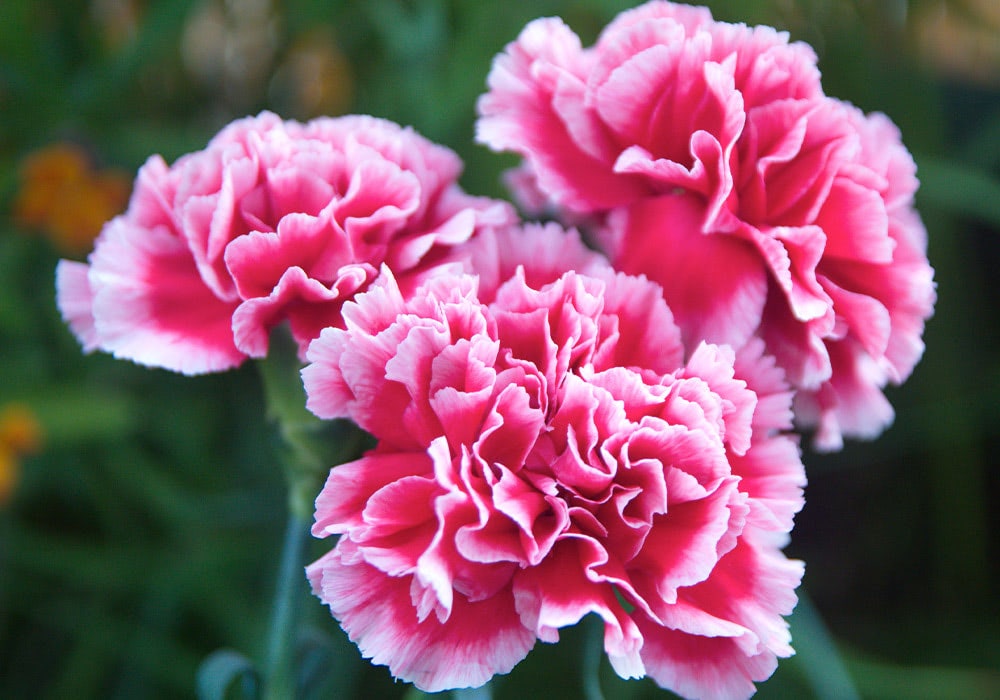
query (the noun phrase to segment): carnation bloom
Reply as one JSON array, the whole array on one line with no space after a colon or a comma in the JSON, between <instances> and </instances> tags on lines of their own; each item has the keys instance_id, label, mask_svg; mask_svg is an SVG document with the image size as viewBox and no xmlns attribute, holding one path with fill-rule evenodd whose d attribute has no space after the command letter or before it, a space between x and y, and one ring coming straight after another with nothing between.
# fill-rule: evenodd
<instances>
[{"instance_id":1,"label":"carnation bloom","mask_svg":"<svg viewBox=\"0 0 1000 700\"><path fill-rule=\"evenodd\" d=\"M190 374L227 369L267 353L270 328L287 320L302 352L323 327L338 324L341 304L370 283L382 263L389 265L402 285L416 284L454 244L466 241L484 226L509 224L514 214L507 204L467 195L455 184L462 163L451 151L393 123L370 117L320 118L302 125L267 112L229 124L201 151L185 155L170 167L156 155L141 168L127 212L105 225L87 264L62 260L57 270L58 302L63 315L88 351L98 348L135 361Z\"/></svg>"},{"instance_id":2,"label":"carnation bloom","mask_svg":"<svg viewBox=\"0 0 1000 700\"><path fill-rule=\"evenodd\" d=\"M493 64L488 93L480 99L479 139L493 148L521 153L527 162L511 179L520 198L537 211L545 200L576 222L582 214L602 222L599 238L618 270L645 274L662 286L689 348L700 340L737 346L761 337L799 393L800 423L817 427L817 445L837 449L843 436L874 437L892 420L892 410L881 391L888 382L903 382L922 354L922 330L935 302L932 272L926 258L926 232L914 209L915 167L894 126L883 114L869 115L823 94L813 50L772 29L715 22L706 8L654 1L619 15L603 32L594 47L583 49L577 36L557 18L533 21Z\"/></svg>"},{"instance_id":3,"label":"carnation bloom","mask_svg":"<svg viewBox=\"0 0 1000 700\"><path fill-rule=\"evenodd\" d=\"M700 343L685 363L680 334L656 284L593 265L589 274L559 272L522 247L528 265L495 288L480 289L478 276L432 279L407 300L388 271L343 308L344 328L327 328L311 345L303 375L310 409L322 418L348 417L376 437L377 446L356 461L333 468L316 502L315 536L340 535L336 547L306 569L313 588L366 656L427 691L480 685L518 663L538 640L555 642L560 630L593 613L604 621L604 650L621 677L649 677L686 697L747 697L791 650L784 616L792 610L803 568L780 552L802 500L803 470L791 428L790 395L781 372L754 341L736 355L729 347ZM543 241L540 249L585 257L577 242L550 226L516 234Z\"/></svg>"}]
</instances>

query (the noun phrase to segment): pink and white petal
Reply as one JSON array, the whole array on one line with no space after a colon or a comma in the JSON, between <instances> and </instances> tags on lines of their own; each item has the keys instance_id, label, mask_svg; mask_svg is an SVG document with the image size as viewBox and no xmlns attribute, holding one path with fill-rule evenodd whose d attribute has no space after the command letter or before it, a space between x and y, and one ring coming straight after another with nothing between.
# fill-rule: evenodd
<instances>
[{"instance_id":1,"label":"pink and white petal","mask_svg":"<svg viewBox=\"0 0 1000 700\"><path fill-rule=\"evenodd\" d=\"M267 353L271 328L286 319L290 320L293 336L299 345L301 357L305 358L309 343L317 337L323 328L335 325L340 319L339 311L344 303L367 284L374 275L374 269L369 266L356 265L347 267L331 287L309 277L301 267L286 268L268 296L255 297L243 301L235 311L232 318L232 330L237 347L251 357L264 357Z\"/></svg>"},{"instance_id":2,"label":"pink and white petal","mask_svg":"<svg viewBox=\"0 0 1000 700\"><path fill-rule=\"evenodd\" d=\"M379 269L379 274L363 294L358 295L350 302L346 303L342 311L345 327L350 330L356 330L373 336L386 329L394 323L405 308L404 300L392 271L383 264Z\"/></svg>"},{"instance_id":3,"label":"pink and white petal","mask_svg":"<svg viewBox=\"0 0 1000 700\"><path fill-rule=\"evenodd\" d=\"M501 475L492 492L493 500L492 504L497 512L482 529L467 529L458 533L457 542L458 550L469 560L483 560L484 553L492 550L499 552L506 550L508 560L531 565L538 565L551 549L558 536L565 531L569 523L567 510L563 501L545 495L527 481L502 465L496 465Z\"/></svg>"},{"instance_id":4,"label":"pink and white petal","mask_svg":"<svg viewBox=\"0 0 1000 700\"><path fill-rule=\"evenodd\" d=\"M565 229L555 223L540 224L526 223L522 225L485 231L457 250L467 255L469 269L480 277L478 298L485 304L492 303L500 286L515 275L519 267L523 269L523 275L527 285L533 289L539 289L555 281L568 271L573 270L581 274L593 275L602 270L610 270L607 258L585 246L576 229Z\"/></svg>"},{"instance_id":5,"label":"pink and white petal","mask_svg":"<svg viewBox=\"0 0 1000 700\"><path fill-rule=\"evenodd\" d=\"M834 179L833 185L815 220L816 225L820 226L826 235L826 244L823 257L832 257L878 264L887 264L892 261L895 243L890 236L886 205L879 192L842 177Z\"/></svg>"},{"instance_id":6,"label":"pink and white petal","mask_svg":"<svg viewBox=\"0 0 1000 700\"><path fill-rule=\"evenodd\" d=\"M605 29L599 37L596 49L593 53L593 64L587 75L587 86L592 93L608 82L612 73L635 56L655 47L682 47L694 32L671 16L657 16L652 13L637 16L642 7L620 13ZM647 3L645 7L654 9L658 3ZM662 3L661 9L668 4Z\"/></svg>"},{"instance_id":7,"label":"pink and white petal","mask_svg":"<svg viewBox=\"0 0 1000 700\"><path fill-rule=\"evenodd\" d=\"M376 276L376 270L366 263L346 265L339 269L328 291L320 292L317 286L315 294L305 293L300 300L287 308L287 317L293 338L299 344L299 358L304 360L308 346L325 328L343 324L342 314L343 304L365 289Z\"/></svg>"},{"instance_id":8,"label":"pink and white petal","mask_svg":"<svg viewBox=\"0 0 1000 700\"><path fill-rule=\"evenodd\" d=\"M171 169L160 155L152 155L139 169L128 207L129 217L137 226L148 229L164 227L172 231L179 232L181 228L178 212L174 211L174 201L177 193L178 181L178 169ZM183 160L192 156L184 156L176 164L180 166Z\"/></svg>"},{"instance_id":9,"label":"pink and white petal","mask_svg":"<svg viewBox=\"0 0 1000 700\"><path fill-rule=\"evenodd\" d=\"M292 267L312 270L316 261L327 246L332 233L330 222L314 216L300 213L287 215L280 221L276 232L250 232L235 239L226 247L224 255L225 263L242 299L267 296L274 290L285 271Z\"/></svg>"},{"instance_id":10,"label":"pink and white petal","mask_svg":"<svg viewBox=\"0 0 1000 700\"><path fill-rule=\"evenodd\" d=\"M88 353L100 348L101 342L96 330L93 312L93 292L90 286L89 275L89 266L83 263L63 259L56 266L56 301L62 317L81 344L84 351Z\"/></svg>"},{"instance_id":11,"label":"pink and white petal","mask_svg":"<svg viewBox=\"0 0 1000 700\"><path fill-rule=\"evenodd\" d=\"M788 559L770 543L770 532L761 536L749 527L739 539L737 546L722 558L710 577L702 583L680 591L679 599L711 616L738 624L750 630L764 648L781 657L789 656L794 653L789 644L790 636L784 616L791 613L797 602L796 590L805 571L802 562ZM665 624L672 626L669 620L664 619Z\"/></svg>"},{"instance_id":12,"label":"pink and white petal","mask_svg":"<svg viewBox=\"0 0 1000 700\"><path fill-rule=\"evenodd\" d=\"M409 477L429 477L432 473L431 462L425 452L386 452L370 451L358 460L337 466L332 469L315 502L315 522L312 528L312 534L317 537L348 532L352 529L365 526L366 522L363 513L370 498L377 492L388 485Z\"/></svg>"},{"instance_id":13,"label":"pink and white petal","mask_svg":"<svg viewBox=\"0 0 1000 700\"><path fill-rule=\"evenodd\" d=\"M667 513L656 518L645 540L643 548L628 564L630 571L639 571L656 589L643 597L658 616L662 616L663 606L677 602L678 589L702 582L711 575L719 561L718 544L728 532L733 514L731 507L738 496L738 480L728 479L707 497L699 500L671 504Z\"/></svg>"},{"instance_id":14,"label":"pink and white petal","mask_svg":"<svg viewBox=\"0 0 1000 700\"><path fill-rule=\"evenodd\" d=\"M186 374L220 371L238 366L247 358L234 344L231 318L236 305L219 299L204 285L186 244L164 228L140 229L123 218L117 218L107 226L90 260L89 282L93 297L94 329L102 349L141 364L161 367Z\"/></svg>"},{"instance_id":15,"label":"pink and white petal","mask_svg":"<svg viewBox=\"0 0 1000 700\"><path fill-rule=\"evenodd\" d=\"M319 338L310 345L308 355L312 363L301 371L307 395L307 408L321 418L335 418L348 417L379 440L398 449L422 449L425 445L408 432L403 423L403 418L412 400L405 387L396 382L387 380L385 367L409 329L405 324L395 324L375 337L358 332L349 333L339 329L325 329Z\"/></svg>"},{"instance_id":16,"label":"pink and white petal","mask_svg":"<svg viewBox=\"0 0 1000 700\"><path fill-rule=\"evenodd\" d=\"M639 653L643 641L637 627L616 596L613 583L593 570L608 562L608 555L596 541L588 537L574 536L559 540L546 558L537 566L525 569L515 574L513 591L517 609L524 625L535 633L541 641L555 642L560 628L577 624L585 615L595 613L603 619L605 628L604 641L605 650L616 672L624 678L641 677L645 672Z\"/></svg>"},{"instance_id":17,"label":"pink and white petal","mask_svg":"<svg viewBox=\"0 0 1000 700\"><path fill-rule=\"evenodd\" d=\"M635 181L612 174L609 163L598 160L577 146L553 103L559 81L582 76L586 64L578 37L557 18L546 18L532 21L494 62L488 78L489 92L481 97L478 104L477 140L496 150L514 150L527 158L536 172L540 189L550 198L572 209L587 211L607 208L629 200L642 191Z\"/></svg>"},{"instance_id":18,"label":"pink and white petal","mask_svg":"<svg viewBox=\"0 0 1000 700\"><path fill-rule=\"evenodd\" d=\"M401 273L416 267L437 247L443 251L466 241L476 233L477 219L477 212L471 208L462 210L447 219L437 226L413 235L405 235L399 236L390 241L385 254L385 264L397 273Z\"/></svg>"},{"instance_id":19,"label":"pink and white petal","mask_svg":"<svg viewBox=\"0 0 1000 700\"><path fill-rule=\"evenodd\" d=\"M514 472L522 466L545 427L545 412L540 406L532 405L532 397L524 386L513 383L500 387L507 378L503 377L494 387L494 403L482 423L477 437L471 441L473 452L487 464L508 465Z\"/></svg>"},{"instance_id":20,"label":"pink and white petal","mask_svg":"<svg viewBox=\"0 0 1000 700\"><path fill-rule=\"evenodd\" d=\"M395 163L373 156L372 150L361 146L348 150L348 158L357 160L346 192L333 208L333 217L347 234L359 258L379 263L370 253L384 249L391 237L404 227L408 218L416 212L421 200L420 183L415 175L402 169Z\"/></svg>"},{"instance_id":21,"label":"pink and white petal","mask_svg":"<svg viewBox=\"0 0 1000 700\"><path fill-rule=\"evenodd\" d=\"M742 98L734 88L731 72L724 65L704 62L709 47L707 41L699 40L677 44L657 44L633 55L611 71L606 81L595 89L595 108L621 142L640 146L657 158L679 163L694 176L706 167L692 150L693 138L698 131L712 135L717 153L712 163L724 158L732 149L743 127L744 116ZM703 194L709 194L707 186L696 187ZM669 183L684 187L686 183Z\"/></svg>"},{"instance_id":22,"label":"pink and white petal","mask_svg":"<svg viewBox=\"0 0 1000 700\"><path fill-rule=\"evenodd\" d=\"M821 282L833 301L839 322L846 325L846 331L861 347L868 355L877 360L883 359L891 333L892 316L889 310L876 298L840 287L831 280L821 277Z\"/></svg>"},{"instance_id":23,"label":"pink and white petal","mask_svg":"<svg viewBox=\"0 0 1000 700\"><path fill-rule=\"evenodd\" d=\"M795 402L796 418L800 425L817 429L813 438L814 446L823 451L834 451L842 448L844 436L871 440L893 423L894 410L882 391L888 380L888 374L885 363L878 363L849 337L839 341L827 343L833 369L833 376L816 391L798 393Z\"/></svg>"},{"instance_id":24,"label":"pink and white petal","mask_svg":"<svg viewBox=\"0 0 1000 700\"><path fill-rule=\"evenodd\" d=\"M702 342L695 348L682 372L681 376L698 378L708 384L712 391L723 399L721 417L723 424L723 438L729 449L737 454L744 454L751 444L753 420L757 407L757 397L741 378L735 376L735 354L730 346L719 346Z\"/></svg>"},{"instance_id":25,"label":"pink and white petal","mask_svg":"<svg viewBox=\"0 0 1000 700\"><path fill-rule=\"evenodd\" d=\"M823 95L816 55L810 46L801 42L788 43L788 34L763 25L749 28L745 25L716 22L704 27L712 36L712 56L717 61L734 54L737 58L734 74L736 86L743 96L748 110L783 98L814 99Z\"/></svg>"},{"instance_id":26,"label":"pink and white petal","mask_svg":"<svg viewBox=\"0 0 1000 700\"><path fill-rule=\"evenodd\" d=\"M757 395L757 405L753 417L754 438L771 436L774 432L791 430L793 423L791 404L794 393L787 381L785 372L777 363L774 357L766 353L766 346L761 338L755 337L736 352L734 367L734 376L746 382L748 388Z\"/></svg>"},{"instance_id":27,"label":"pink and white petal","mask_svg":"<svg viewBox=\"0 0 1000 700\"><path fill-rule=\"evenodd\" d=\"M931 316L936 298L933 270L927 262L925 244L914 246L906 235L899 232L901 228L908 227L925 231L915 212L899 221L897 217L890 218L890 231L897 243L891 264L878 266L862 263L851 263L840 261L824 261L822 269L824 277L840 287L872 298L888 308L891 324L888 341L884 353L890 364L890 380L899 383L907 378L922 355L924 348L922 337L925 320Z\"/></svg>"},{"instance_id":28,"label":"pink and white petal","mask_svg":"<svg viewBox=\"0 0 1000 700\"><path fill-rule=\"evenodd\" d=\"M775 532L789 532L792 528L794 515L804 506L803 489L807 483L797 439L790 435L780 435L758 441L743 455L730 455L733 474L740 477L740 491L748 495L749 514L748 521L752 526Z\"/></svg>"},{"instance_id":29,"label":"pink and white petal","mask_svg":"<svg viewBox=\"0 0 1000 700\"><path fill-rule=\"evenodd\" d=\"M434 499L443 493L430 475L422 476L405 476L382 487L369 498L362 514L363 526L349 530L347 534L351 541L357 544L366 562L389 576L401 576L416 573L421 559L431 546L439 526L435 518ZM427 616L418 609L418 618Z\"/></svg>"},{"instance_id":30,"label":"pink and white petal","mask_svg":"<svg viewBox=\"0 0 1000 700\"><path fill-rule=\"evenodd\" d=\"M595 370L620 366L647 369L663 374L673 371L683 362L684 351L680 331L668 306L663 298L662 288L644 277L635 277L622 274L595 273L605 284L603 317L616 320L614 337L605 341L607 348L603 353L599 348L592 361Z\"/></svg>"},{"instance_id":31,"label":"pink and white petal","mask_svg":"<svg viewBox=\"0 0 1000 700\"><path fill-rule=\"evenodd\" d=\"M800 101L786 99L755 109L748 117L756 128L760 144L787 154L780 145L789 146L788 138L793 133L799 146L794 156L766 160L758 165L765 169L760 172L766 193L767 209L763 222L777 226L797 227L813 223L827 199L840 168L848 166L859 150L857 135L849 126L841 104L831 99ZM749 168L754 156L743 154Z\"/></svg>"},{"instance_id":32,"label":"pink and white petal","mask_svg":"<svg viewBox=\"0 0 1000 700\"><path fill-rule=\"evenodd\" d=\"M792 655L787 625L782 616L790 613L796 602L795 590L802 576L802 563L788 560L754 534L746 533L735 549L722 559L711 577L703 583L682 591L677 604L666 609L658 620L637 613L636 621L644 636L643 656L649 675L660 684L688 697L699 698L749 697L754 691L753 682L765 680L776 668L777 658Z\"/></svg>"},{"instance_id":33,"label":"pink and white petal","mask_svg":"<svg viewBox=\"0 0 1000 700\"><path fill-rule=\"evenodd\" d=\"M599 51L604 51L608 42L633 25L650 20L668 19L682 26L689 37L700 29L713 25L713 18L709 8L670 2L647 2L636 7L620 12L602 31L597 44Z\"/></svg>"},{"instance_id":34,"label":"pink and white petal","mask_svg":"<svg viewBox=\"0 0 1000 700\"><path fill-rule=\"evenodd\" d=\"M194 194L178 203L183 236L192 254L204 283L217 295L224 298L234 296L233 283L224 262L224 251L231 241L247 232L243 224L236 216L236 202L247 194L258 181L260 164L253 158L241 154L227 163L219 163L220 154L207 150L192 155L197 159L187 164L186 173L200 166L207 169L221 168L221 180L216 189L204 194Z\"/></svg>"},{"instance_id":35,"label":"pink and white petal","mask_svg":"<svg viewBox=\"0 0 1000 700\"><path fill-rule=\"evenodd\" d=\"M487 682L493 675L507 673L526 656L535 643L535 635L520 623L509 589L485 600L471 603L460 596L455 599L450 615L444 623L432 615L419 622L411 600L410 577L390 577L356 558L351 543L342 541L335 549L306 569L315 594L325 602L364 656L376 664L388 666L393 675L427 692L436 692L454 688L477 687Z\"/></svg>"},{"instance_id":36,"label":"pink and white petal","mask_svg":"<svg viewBox=\"0 0 1000 700\"><path fill-rule=\"evenodd\" d=\"M777 666L777 656L765 650L755 654L747 654L733 636L700 636L662 626L644 615L636 615L636 621L644 640L642 656L647 675L662 687L692 700L734 700L751 697L757 691L753 681L764 681L772 675Z\"/></svg>"},{"instance_id":37,"label":"pink and white petal","mask_svg":"<svg viewBox=\"0 0 1000 700\"><path fill-rule=\"evenodd\" d=\"M826 239L824 233L818 226L797 227L766 227L763 231L751 226L743 226L741 233L754 242L766 262L774 280L785 296L790 309L798 321L812 324L825 328L832 326L833 314L832 301L817 277L817 267L821 263Z\"/></svg>"},{"instance_id":38,"label":"pink and white petal","mask_svg":"<svg viewBox=\"0 0 1000 700\"><path fill-rule=\"evenodd\" d=\"M759 335L765 340L767 352L775 357L779 366L784 369L790 385L798 389L814 390L829 379L833 370L827 346L822 337L833 330L824 328L816 329L811 323L803 323L794 317L784 294L775 288L768 295ZM819 319L825 328L826 324L825 319Z\"/></svg>"}]
</instances>

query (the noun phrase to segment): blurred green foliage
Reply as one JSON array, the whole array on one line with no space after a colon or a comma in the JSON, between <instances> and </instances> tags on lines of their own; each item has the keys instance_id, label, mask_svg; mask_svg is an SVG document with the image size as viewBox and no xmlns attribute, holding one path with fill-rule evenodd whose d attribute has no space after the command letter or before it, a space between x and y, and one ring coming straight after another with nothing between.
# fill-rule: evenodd
<instances>
[{"instance_id":1,"label":"blurred green foliage","mask_svg":"<svg viewBox=\"0 0 1000 700\"><path fill-rule=\"evenodd\" d=\"M87 148L97 168L112 166L133 172L152 152L171 159L203 145L228 120L266 108L299 119L342 112L369 113L399 121L456 150L467 162L463 183L472 192L502 196L498 173L513 162L473 144L474 107L493 57L533 17L558 13L588 42L627 1L597 0L488 3L472 0L254 0L2 0L0 21L0 407L16 402L30 408L44 430L42 451L21 457L13 495L0 505L0 696L14 698L192 698L197 668L213 649L235 649L258 659L268 616L285 515L284 487L254 368L190 379L82 352L56 313L52 285L58 244L12 218L25 156L42 146L67 141ZM989 1L957 0L721 0L710 4L719 19L776 25L817 48L827 92L894 118L919 163L921 210L930 232L930 257L937 270L939 303L926 332L927 352L911 381L890 395L898 412L895 426L875 443L851 444L840 455L805 454L810 484L789 552L806 560L808 598L792 619L799 656L783 663L758 696L848 698L852 687L864 698L1000 698L1000 498L1000 477L993 451L1000 449L1000 296L993 273L1000 263L1000 53L1000 20ZM574 697L643 698L663 695L650 682L619 682L593 651L585 623L556 645L541 645L510 675L495 682L496 697ZM316 600L308 599L302 662L317 672L314 697L421 697L362 660ZM238 669L239 657L222 655L215 663ZM963 64L962 49L986 46Z\"/></svg>"}]
</instances>

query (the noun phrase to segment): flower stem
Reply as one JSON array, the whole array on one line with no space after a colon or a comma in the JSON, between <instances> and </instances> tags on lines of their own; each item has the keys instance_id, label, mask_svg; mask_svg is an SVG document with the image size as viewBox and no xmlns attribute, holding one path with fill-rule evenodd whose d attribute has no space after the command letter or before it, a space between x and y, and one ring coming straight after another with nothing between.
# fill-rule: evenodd
<instances>
[{"instance_id":1,"label":"flower stem","mask_svg":"<svg viewBox=\"0 0 1000 700\"><path fill-rule=\"evenodd\" d=\"M296 645L298 612L302 598L301 592L304 587L303 571L309 528L308 520L300 514L290 510L285 532L283 549L277 581L266 656L264 698L268 700L281 700L295 697L296 675L294 665L294 654Z\"/></svg>"},{"instance_id":2,"label":"flower stem","mask_svg":"<svg viewBox=\"0 0 1000 700\"><path fill-rule=\"evenodd\" d=\"M298 613L306 586L304 568L314 501L331 467L357 455L363 445L364 433L345 421L322 421L306 409L306 396L300 374L302 364L298 354L298 346L286 328L280 326L272 333L268 356L258 363L269 417L276 426L281 438L280 456L288 491L288 518L276 588L265 661L264 699L283 700L294 698L297 681L295 654L298 631Z\"/></svg>"}]
</instances>

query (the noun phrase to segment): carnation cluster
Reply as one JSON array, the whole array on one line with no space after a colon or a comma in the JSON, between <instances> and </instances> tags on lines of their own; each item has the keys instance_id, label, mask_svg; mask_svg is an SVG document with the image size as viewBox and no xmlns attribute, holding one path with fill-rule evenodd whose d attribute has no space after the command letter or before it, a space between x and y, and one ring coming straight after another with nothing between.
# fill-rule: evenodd
<instances>
[{"instance_id":1,"label":"carnation cluster","mask_svg":"<svg viewBox=\"0 0 1000 700\"><path fill-rule=\"evenodd\" d=\"M522 211L551 219L545 224L521 220L509 203L467 194L456 184L462 165L455 153L393 123L367 116L321 118L302 125L265 113L226 126L205 148L170 165L153 156L140 171L127 212L106 224L87 263L62 261L57 272L58 306L85 348L188 374L223 370L268 355L270 332L286 326L298 345L308 409L321 419L346 419L371 436L375 447L332 469L315 502L314 536L337 540L306 572L308 582L366 657L427 692L482 685L587 616L600 618L608 662L622 678L647 677L688 698L747 698L793 650L785 617L793 611L804 566L783 554L806 484L797 429L806 431L819 449L839 449L845 437L875 438L893 419L883 388L906 379L923 353L921 335L936 298L923 225L913 206L916 168L891 121L825 95L813 50L772 29L716 22L707 9L656 0L617 16L589 49L557 18L534 20L496 59L479 103L478 140L524 158L507 177Z\"/></svg>"},{"instance_id":2,"label":"carnation cluster","mask_svg":"<svg viewBox=\"0 0 1000 700\"><path fill-rule=\"evenodd\" d=\"M491 147L523 154L525 163L512 179L523 201L565 217L590 217L604 250L619 270L645 274L660 283L688 344L703 340L740 346L755 337L762 339L798 392L797 421L815 429L819 448L839 449L843 436L875 438L892 420L893 412L881 390L889 382L903 382L922 354L922 330L935 302L932 271L926 260L926 233L913 205L915 166L894 125L883 114L868 115L823 93L813 51L774 29L715 22L706 8L654 1L619 15L589 49L558 18L533 21L495 62L480 106L479 139Z\"/></svg>"}]
</instances>

